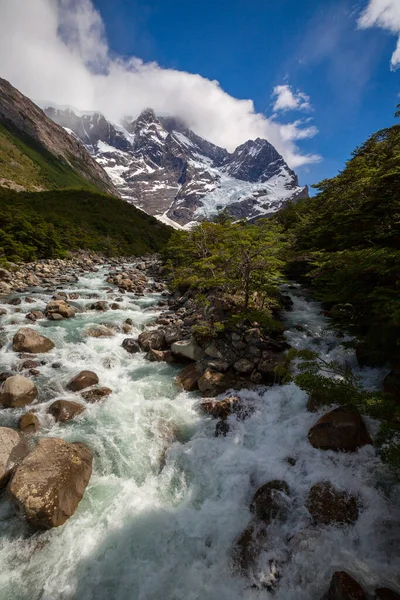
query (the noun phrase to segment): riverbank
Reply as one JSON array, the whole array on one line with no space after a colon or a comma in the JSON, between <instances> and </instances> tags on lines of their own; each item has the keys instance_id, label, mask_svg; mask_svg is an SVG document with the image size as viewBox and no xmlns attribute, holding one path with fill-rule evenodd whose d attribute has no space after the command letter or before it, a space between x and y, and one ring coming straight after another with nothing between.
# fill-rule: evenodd
<instances>
[{"instance_id":1,"label":"riverbank","mask_svg":"<svg viewBox=\"0 0 400 600\"><path fill-rule=\"evenodd\" d=\"M193 597L210 600L269 597L273 587L276 600L321 600L334 571L347 570L370 592L385 585L400 590L397 567L398 515L396 488L390 485L390 476L369 443L350 453L314 448L307 435L327 410L311 413L307 409L307 396L293 384L269 387L253 381L254 389L221 394L217 400L234 396L247 412L231 410L220 420L205 410L198 392L181 391L175 379L186 365L154 360L142 349L149 332L176 326L189 335L194 307L167 295L163 281L154 281L154 274L145 282L139 265L95 265L76 282L64 282L59 290L52 287L12 295L21 303L0 305L7 313L1 317L5 344L0 352L1 367L28 375L38 388L38 398L26 408L3 408L0 412L1 425L15 428L25 411L34 409L41 428L31 436L33 444L41 437L84 443L93 453L93 474L74 515L62 527L33 535L15 515L4 495L0 502L0 530L1 598L34 599L169 599ZM296 348L315 348L323 357L347 359L369 387L375 385L384 375L376 369L359 369L353 351L342 346L317 303L304 298L299 287L291 289L292 310L283 314L286 342ZM55 347L39 357L35 375L19 369L27 359L12 350L12 339L27 322L25 315L36 310L44 313L55 294L75 310L75 317L59 319L39 318L32 327L55 343ZM357 516L346 523L318 523L308 508L311 490L326 480L347 498L356 498ZM260 519L264 509L264 527L258 530L260 544L250 571L245 573L237 551L244 532L249 532L251 542L255 515ZM88 389L108 388L112 393L95 403L85 399L82 391L67 390L70 383L83 370L93 371L100 380ZM53 403L69 399L85 409L69 421L59 422L49 410ZM276 494L278 507L266 505L266 488L260 514L255 498L266 483L282 482ZM143 345L132 354L123 345L127 337ZM369 435L374 436L378 424L366 419ZM216 424L222 421L225 426L216 437Z\"/></svg>"}]
</instances>

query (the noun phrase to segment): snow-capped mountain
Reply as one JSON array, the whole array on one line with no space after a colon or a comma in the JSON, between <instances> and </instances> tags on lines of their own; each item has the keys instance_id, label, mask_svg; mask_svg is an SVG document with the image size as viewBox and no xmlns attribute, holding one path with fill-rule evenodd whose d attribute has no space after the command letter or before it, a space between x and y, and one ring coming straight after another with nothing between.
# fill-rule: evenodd
<instances>
[{"instance_id":1,"label":"snow-capped mountain","mask_svg":"<svg viewBox=\"0 0 400 600\"><path fill-rule=\"evenodd\" d=\"M152 109L145 109L136 120L127 116L120 125L112 124L100 113L80 113L70 108L64 109L48 107L44 110L49 117L83 142L90 153L105 170L123 198L150 214L170 224L186 226L193 222L211 218L225 207L233 217L252 219L274 213L287 202L308 196L308 187L299 187L297 176L288 166L282 157L268 141L262 139L250 140L240 146L232 153L205 140L186 127L181 120L170 117L157 117Z\"/></svg>"}]
</instances>

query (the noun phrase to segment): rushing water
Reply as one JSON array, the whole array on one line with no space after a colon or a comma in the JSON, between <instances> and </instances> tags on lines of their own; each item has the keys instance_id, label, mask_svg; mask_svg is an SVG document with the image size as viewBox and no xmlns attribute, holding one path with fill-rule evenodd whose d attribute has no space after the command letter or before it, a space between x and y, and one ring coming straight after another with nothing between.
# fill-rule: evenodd
<instances>
[{"instance_id":1,"label":"rushing water","mask_svg":"<svg viewBox=\"0 0 400 600\"><path fill-rule=\"evenodd\" d=\"M369 589L382 585L400 588L398 553L400 537L398 489L387 486L388 476L370 445L353 454L318 451L307 442L307 433L317 416L306 411L306 395L293 384L241 393L257 407L249 419L239 422L232 418L227 438L214 438L215 421L198 413L196 394L180 392L173 380L178 368L164 364L146 362L143 354L130 355L120 346L125 334L101 340L84 336L85 329L94 323L113 322L120 324L128 317L134 321L134 336L157 315L157 294L140 298L125 293L120 310L99 314L89 311L62 322L41 321L34 326L56 343L56 349L43 357L47 362L36 381L40 394L41 436L54 436L87 443L94 452L94 473L76 513L63 527L32 535L16 516L5 498L0 499L0 600L251 600L272 597L268 591L255 589L232 568L231 551L234 541L250 521L249 503L257 487L273 479L285 479L292 490L292 505L287 523L270 525L265 554L265 565L270 558L281 562L281 579L273 597L278 600L321 600L334 570L347 570ZM293 291L294 310L287 315L288 341L297 348L314 348L327 358L343 356L356 367L352 351L343 349L316 304ZM335 486L361 496L363 509L355 526L312 528L304 502L312 484L328 478ZM57 425L45 410L56 398L74 398L63 390L67 381L84 368L96 371L101 383L114 391L104 402L88 405L86 411L70 423ZM22 311L2 318L9 341L25 320L24 315L32 309L43 309L50 296L38 293L36 304L21 304ZM86 276L68 289L83 294L97 293L101 299L112 300L116 294L105 293L103 272ZM0 425L15 426L23 410L0 409ZM0 350L0 370L8 370L16 363L16 356L8 346ZM382 373L365 369L361 374L367 386L373 386ZM159 470L171 430L178 436L165 456L165 467ZM91 304L94 300L80 299L76 305ZM288 456L297 459L293 467L287 461ZM378 424L368 421L372 433ZM62 363L58 370L50 366L55 362Z\"/></svg>"}]
</instances>

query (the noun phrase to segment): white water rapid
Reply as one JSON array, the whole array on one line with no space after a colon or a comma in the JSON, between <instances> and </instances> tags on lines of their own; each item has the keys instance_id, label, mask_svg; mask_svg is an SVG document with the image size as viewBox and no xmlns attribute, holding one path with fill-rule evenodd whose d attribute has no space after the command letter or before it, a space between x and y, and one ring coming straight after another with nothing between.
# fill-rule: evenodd
<instances>
[{"instance_id":1,"label":"white water rapid","mask_svg":"<svg viewBox=\"0 0 400 600\"><path fill-rule=\"evenodd\" d=\"M84 336L85 329L96 322L122 323L128 317L134 321L134 337L146 322L156 318L158 295L139 298L127 292L119 310L98 314L91 310L61 322L40 321L33 326L56 342L56 348L42 357L46 362L35 382L40 392L40 418L42 425L36 437L53 436L87 443L94 452L94 471L78 510L62 527L34 535L15 515L4 494L0 498L0 600L253 600L273 598L277 600L319 600L326 591L334 570L346 570L369 590L385 585L400 590L399 540L399 489L388 485L390 477L369 445L352 454L325 452L311 448L306 435L318 416L306 410L306 395L293 384L242 392L241 396L255 402L256 410L245 422L230 418L231 429L226 437L214 438L215 421L197 412L198 395L181 392L173 381L179 367L145 361L144 354L129 354L120 346L126 335L118 332L113 338L96 339ZM292 504L288 521L270 526L264 564L273 559L281 563L281 578L274 593L250 587L249 582L234 571L231 558L232 545L251 520L249 505L257 488L273 479L286 480L292 491ZM316 303L306 299L293 289L294 310L287 314L287 339L294 347L317 349L323 356L345 356L356 366L352 352L343 348ZM361 496L362 512L354 527L312 527L304 501L312 485L326 479L337 487ZM84 413L68 423L57 424L45 411L53 400L74 397L64 387L68 380L84 368L97 372L101 385L111 387L114 393L102 402L88 405ZM5 315L1 321L9 341L21 325L26 325L25 313L43 308L52 295L38 294L35 304L20 304L21 312ZM97 292L100 299L111 300L115 295L106 294L104 272L83 276L77 284L62 287L63 291L78 291L83 295ZM15 426L24 409L0 409L0 425ZM17 360L9 344L0 351L0 371L10 370ZM166 455L164 468L160 471L160 458L165 450L169 427L179 433ZM363 370L364 383L371 387L382 374L373 370ZM369 429L374 433L378 425L367 419ZM76 304L90 304L94 300L80 299ZM297 460L293 467L286 460L289 456ZM52 363L62 364L55 370Z\"/></svg>"}]
</instances>

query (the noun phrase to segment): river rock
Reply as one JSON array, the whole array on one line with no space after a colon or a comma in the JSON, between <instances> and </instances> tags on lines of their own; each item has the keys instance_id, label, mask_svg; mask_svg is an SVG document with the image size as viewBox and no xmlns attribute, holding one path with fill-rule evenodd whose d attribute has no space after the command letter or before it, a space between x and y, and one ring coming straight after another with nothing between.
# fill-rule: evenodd
<instances>
[{"instance_id":1,"label":"river rock","mask_svg":"<svg viewBox=\"0 0 400 600\"><path fill-rule=\"evenodd\" d=\"M45 314L48 319L52 319L54 314L61 315L62 318L73 318L75 315L75 310L63 299L57 299L49 302L46 307Z\"/></svg>"},{"instance_id":2,"label":"river rock","mask_svg":"<svg viewBox=\"0 0 400 600\"><path fill-rule=\"evenodd\" d=\"M329 482L320 482L311 488L306 504L315 524L320 525L343 524L352 524L357 521L359 512L358 502L357 498L345 492L338 490Z\"/></svg>"},{"instance_id":3,"label":"river rock","mask_svg":"<svg viewBox=\"0 0 400 600\"><path fill-rule=\"evenodd\" d=\"M27 327L22 327L14 336L12 344L14 352L23 352L36 354L37 353L43 353L48 352L54 348L54 343L48 338L42 335L34 329Z\"/></svg>"},{"instance_id":4,"label":"river rock","mask_svg":"<svg viewBox=\"0 0 400 600\"><path fill-rule=\"evenodd\" d=\"M31 380L21 375L15 375L6 379L2 384L0 388L0 403L3 407L10 408L22 407L34 401L38 394L37 388Z\"/></svg>"},{"instance_id":5,"label":"river rock","mask_svg":"<svg viewBox=\"0 0 400 600\"><path fill-rule=\"evenodd\" d=\"M238 372L242 374L249 374L253 371L254 367L254 362L246 358L242 358L240 359L234 363L234 369Z\"/></svg>"},{"instance_id":6,"label":"river rock","mask_svg":"<svg viewBox=\"0 0 400 600\"><path fill-rule=\"evenodd\" d=\"M21 460L28 454L29 448L26 441L21 434L21 433L13 429L6 427L0 427L0 489L3 489L7 483L12 473Z\"/></svg>"},{"instance_id":7,"label":"river rock","mask_svg":"<svg viewBox=\"0 0 400 600\"><path fill-rule=\"evenodd\" d=\"M228 422L224 420L221 420L217 422L215 429L215 434L214 432L215 437L226 437L230 430L230 426Z\"/></svg>"},{"instance_id":8,"label":"river rock","mask_svg":"<svg viewBox=\"0 0 400 600\"><path fill-rule=\"evenodd\" d=\"M32 412L28 412L23 415L19 418L18 426L21 431L26 434L30 433L34 433L38 430L40 425L39 420L36 415Z\"/></svg>"},{"instance_id":9,"label":"river rock","mask_svg":"<svg viewBox=\"0 0 400 600\"><path fill-rule=\"evenodd\" d=\"M263 546L267 540L266 527L261 523L252 522L242 533L236 541L233 550L233 558L235 565L243 575L246 575L251 568L255 565L256 561L262 550Z\"/></svg>"},{"instance_id":10,"label":"river rock","mask_svg":"<svg viewBox=\"0 0 400 600\"><path fill-rule=\"evenodd\" d=\"M40 440L36 447L25 457L17 468L8 487L8 495L17 513L31 525L38 529L48 529L62 525L69 517L73 515L83 495L90 478L92 470L92 453L88 447L81 443L69 443L59 438L45 438Z\"/></svg>"},{"instance_id":11,"label":"river rock","mask_svg":"<svg viewBox=\"0 0 400 600\"><path fill-rule=\"evenodd\" d=\"M143 332L139 335L138 342L142 350L148 352L150 349L161 350L165 349L166 346L164 330L157 329Z\"/></svg>"},{"instance_id":12,"label":"river rock","mask_svg":"<svg viewBox=\"0 0 400 600\"><path fill-rule=\"evenodd\" d=\"M290 489L286 482L278 480L273 480L258 489L253 498L250 509L257 519L268 525L274 520L278 519L281 520L287 514L287 503L285 507L285 496L286 500L290 493Z\"/></svg>"},{"instance_id":13,"label":"river rock","mask_svg":"<svg viewBox=\"0 0 400 600\"><path fill-rule=\"evenodd\" d=\"M93 389L82 392L82 396L87 402L92 403L102 400L104 398L109 396L112 392L111 388L105 387L101 387Z\"/></svg>"},{"instance_id":14,"label":"river rock","mask_svg":"<svg viewBox=\"0 0 400 600\"><path fill-rule=\"evenodd\" d=\"M242 379L238 379L238 376L231 373L221 373L213 369L207 368L203 374L198 380L198 387L202 394L210 397L213 396L217 396L225 392L230 389L240 389L247 386L247 382Z\"/></svg>"},{"instance_id":15,"label":"river rock","mask_svg":"<svg viewBox=\"0 0 400 600\"><path fill-rule=\"evenodd\" d=\"M94 372L90 371L84 370L74 377L70 381L66 386L68 390L75 392L80 391L88 387L98 384L99 382L98 376Z\"/></svg>"},{"instance_id":16,"label":"river rock","mask_svg":"<svg viewBox=\"0 0 400 600\"><path fill-rule=\"evenodd\" d=\"M193 391L198 389L198 382L199 378L203 375L205 368L201 363L194 363L189 365L180 372L176 379L179 386L186 391Z\"/></svg>"},{"instance_id":17,"label":"river rock","mask_svg":"<svg viewBox=\"0 0 400 600\"><path fill-rule=\"evenodd\" d=\"M171 350L175 355L190 359L190 360L197 361L201 360L204 356L203 350L192 340L181 340L174 342L171 346Z\"/></svg>"},{"instance_id":18,"label":"river rock","mask_svg":"<svg viewBox=\"0 0 400 600\"><path fill-rule=\"evenodd\" d=\"M92 304L90 308L97 311L103 312L107 311L109 307L107 302L105 301L99 301L93 304Z\"/></svg>"},{"instance_id":19,"label":"river rock","mask_svg":"<svg viewBox=\"0 0 400 600\"><path fill-rule=\"evenodd\" d=\"M397 403L400 403L400 367L396 367L396 369L392 369L389 373L385 378L382 385L382 388L385 393L390 395Z\"/></svg>"},{"instance_id":20,"label":"river rock","mask_svg":"<svg viewBox=\"0 0 400 600\"><path fill-rule=\"evenodd\" d=\"M64 422L68 421L83 412L85 406L79 403L73 401L65 400L57 400L49 407L48 411L54 418L58 422Z\"/></svg>"},{"instance_id":21,"label":"river rock","mask_svg":"<svg viewBox=\"0 0 400 600\"><path fill-rule=\"evenodd\" d=\"M348 411L340 407L327 413L320 418L310 430L308 434L309 441L313 447L323 450L330 450L352 452L365 445L373 443L369 435L361 415L355 411Z\"/></svg>"},{"instance_id":22,"label":"river rock","mask_svg":"<svg viewBox=\"0 0 400 600\"><path fill-rule=\"evenodd\" d=\"M31 321L35 322L40 319L44 319L45 317L44 313L42 311L38 310L35 310L30 312L25 315L25 318Z\"/></svg>"},{"instance_id":23,"label":"river rock","mask_svg":"<svg viewBox=\"0 0 400 600\"><path fill-rule=\"evenodd\" d=\"M41 366L41 362L40 364L39 362L34 360L28 359L23 362L21 366L21 369L36 369Z\"/></svg>"},{"instance_id":24,"label":"river rock","mask_svg":"<svg viewBox=\"0 0 400 600\"><path fill-rule=\"evenodd\" d=\"M375 590L375 595L374 600L400 600L400 594L388 588L379 588Z\"/></svg>"},{"instance_id":25,"label":"river rock","mask_svg":"<svg viewBox=\"0 0 400 600\"><path fill-rule=\"evenodd\" d=\"M202 411L215 418L225 420L232 414L236 414L239 418L244 419L251 411L250 407L246 407L241 399L236 396L232 396L220 400L206 399L201 402L199 406Z\"/></svg>"},{"instance_id":26,"label":"river rock","mask_svg":"<svg viewBox=\"0 0 400 600\"><path fill-rule=\"evenodd\" d=\"M138 342L132 338L127 338L123 340L122 347L128 352L132 354L137 353L141 351L141 349Z\"/></svg>"},{"instance_id":27,"label":"river rock","mask_svg":"<svg viewBox=\"0 0 400 600\"><path fill-rule=\"evenodd\" d=\"M347 573L343 571L333 573L328 593L320 600L367 600L367 597L359 583Z\"/></svg>"},{"instance_id":28,"label":"river rock","mask_svg":"<svg viewBox=\"0 0 400 600\"><path fill-rule=\"evenodd\" d=\"M172 327L167 327L165 330L165 339L167 346L171 346L173 343L178 341L182 336L182 332L180 328L176 326L170 326Z\"/></svg>"},{"instance_id":29,"label":"river rock","mask_svg":"<svg viewBox=\"0 0 400 600\"><path fill-rule=\"evenodd\" d=\"M115 331L111 328L104 325L97 325L99 326L89 328L85 333L88 337L100 338L107 337L112 337L115 335Z\"/></svg>"},{"instance_id":30,"label":"river rock","mask_svg":"<svg viewBox=\"0 0 400 600\"><path fill-rule=\"evenodd\" d=\"M170 363L174 362L174 358L172 353L170 352L172 351L164 350L160 350L150 349L148 353L147 353L145 357L148 361L153 362L165 362Z\"/></svg>"}]
</instances>

